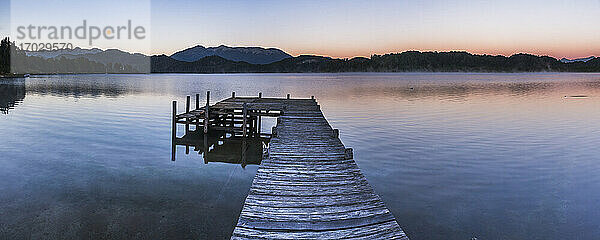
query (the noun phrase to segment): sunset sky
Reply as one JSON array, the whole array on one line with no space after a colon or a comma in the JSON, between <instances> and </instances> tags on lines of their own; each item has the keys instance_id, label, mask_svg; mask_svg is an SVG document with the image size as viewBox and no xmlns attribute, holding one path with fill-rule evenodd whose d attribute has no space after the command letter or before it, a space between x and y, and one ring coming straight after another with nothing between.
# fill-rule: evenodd
<instances>
[{"instance_id":1,"label":"sunset sky","mask_svg":"<svg viewBox=\"0 0 600 240\"><path fill-rule=\"evenodd\" d=\"M562 1L555 0L533 1L517 0L495 1L443 1L439 0L419 1L380 0L368 1L339 0L319 1L304 0L300 1L241 1L151 0L151 50L147 54L171 54L179 50L196 45L217 46L222 44L232 46L258 46L279 48L293 55L313 54L337 57L365 56L410 50L435 51L463 50L467 52L508 55L523 52L560 58L586 57L592 55L600 56L600 0ZM5 35L9 32L7 0L1 0L0 34ZM96 11L99 16L109 16L103 11ZM137 51L132 46L128 51Z\"/></svg>"}]
</instances>

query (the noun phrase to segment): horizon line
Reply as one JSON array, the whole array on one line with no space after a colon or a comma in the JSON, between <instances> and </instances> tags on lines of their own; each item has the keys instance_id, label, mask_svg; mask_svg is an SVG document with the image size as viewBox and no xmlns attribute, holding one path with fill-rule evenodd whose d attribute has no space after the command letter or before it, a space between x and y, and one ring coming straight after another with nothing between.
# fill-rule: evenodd
<instances>
[{"instance_id":1,"label":"horizon line","mask_svg":"<svg viewBox=\"0 0 600 240\"><path fill-rule=\"evenodd\" d=\"M548 54L539 54L522 51L517 51L511 54L504 54L500 53L496 54L488 53L483 53L475 51L471 51L462 49L446 50L430 50L408 49L383 53L373 53L368 56L364 55L342 56L336 56L325 54L314 53L306 52L308 53L293 54L281 48L272 46L250 45L227 45L222 43L217 46L206 46L202 44L197 44L177 50L170 54L168 54L164 51L159 53L145 53L137 51L132 51L111 47L104 48L96 46L84 47L77 46L72 49L78 48L86 50L99 49L103 51L112 50L117 50L133 54L142 54L146 56L157 56L164 55L169 57L178 52L184 51L196 47L201 46L205 48L216 48L224 46L231 48L251 48L274 49L280 50L293 57L306 56L312 56L325 57L335 59L370 58L375 55L398 54L408 52L416 52L425 53L430 52L439 53L464 52L472 55L493 56L499 56L508 57L521 54L526 54L541 57L551 57L558 60L566 59L569 60L574 60L595 57L593 58L600 57L593 54L575 57L559 57ZM1 39L10 38L9 36L6 36Z\"/></svg>"}]
</instances>

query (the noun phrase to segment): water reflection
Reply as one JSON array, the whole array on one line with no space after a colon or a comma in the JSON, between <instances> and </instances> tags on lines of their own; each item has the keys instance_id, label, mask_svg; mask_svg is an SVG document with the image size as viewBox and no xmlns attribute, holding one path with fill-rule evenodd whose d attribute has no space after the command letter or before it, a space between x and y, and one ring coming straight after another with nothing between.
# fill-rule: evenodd
<instances>
[{"instance_id":1,"label":"water reflection","mask_svg":"<svg viewBox=\"0 0 600 240\"><path fill-rule=\"evenodd\" d=\"M13 109L13 108L24 100L26 93L25 83L25 79L14 79L8 80L4 79L0 79L0 112L3 114L8 114L9 110Z\"/></svg>"},{"instance_id":2,"label":"water reflection","mask_svg":"<svg viewBox=\"0 0 600 240\"><path fill-rule=\"evenodd\" d=\"M268 144L269 139L264 137L243 137L235 136L224 131L211 130L207 135L200 131L191 131L181 137L177 137L174 142L175 145L173 149L176 150L176 146L184 146L186 154L190 154L190 149L197 152L202 155L205 164L212 163L221 163L236 164L240 165L244 168L248 165L260 165L266 150L264 147ZM174 151L172 160L175 161L175 153Z\"/></svg>"},{"instance_id":3,"label":"water reflection","mask_svg":"<svg viewBox=\"0 0 600 240\"><path fill-rule=\"evenodd\" d=\"M0 236L12 239L94 238L187 239L229 239L257 170L262 149L260 141L217 136L188 134L178 141L177 162L171 162L171 101L211 89L215 101L229 97L232 91L242 96L256 96L259 91L267 96L317 97L330 124L342 131L342 141L355 149L355 159L361 170L412 239L524 239L534 237L540 239L594 239L599 236L600 202L599 152L600 120L600 74L268 74L190 75L160 74L156 75L106 75L36 76L20 82L0 83L0 108L11 117L0 117ZM242 153L246 153L246 168L242 169Z\"/></svg>"},{"instance_id":4,"label":"water reflection","mask_svg":"<svg viewBox=\"0 0 600 240\"><path fill-rule=\"evenodd\" d=\"M65 75L43 76L37 76L29 78L27 92L42 95L64 96L73 97L89 97L93 98L102 97L116 97L131 94L137 94L141 93L141 88L134 86L140 82L132 82L130 81L137 78L120 77L117 75L93 74L88 75ZM140 77L145 75L136 75Z\"/></svg>"},{"instance_id":5,"label":"water reflection","mask_svg":"<svg viewBox=\"0 0 600 240\"><path fill-rule=\"evenodd\" d=\"M168 74L146 75L141 74L117 75L92 74L71 76L67 75L37 76L27 80L27 93L74 97L116 97L125 95L144 94L181 96L199 92L198 89L222 89L235 90L241 95L253 96L260 91L282 97L288 92L293 92L295 96L316 96L320 99L327 98L340 98L363 95L390 96L413 100L429 98L458 101L465 101L469 96L480 95L507 95L523 97L543 94L566 88L600 89L600 79L583 74L578 75L544 74L521 75L517 74L432 74L413 75L409 74L372 74L367 77L362 74L346 74L342 77L329 74L317 74L299 77L292 77L286 74L248 75L244 74L222 75L178 75ZM225 91L221 94L215 91L215 99L225 98L230 93ZM261 82L260 86L248 86L247 82ZM308 78L313 86L307 86ZM274 89L264 89L268 86ZM188 81L191 77L195 81ZM326 88L317 86L330 86Z\"/></svg>"}]
</instances>

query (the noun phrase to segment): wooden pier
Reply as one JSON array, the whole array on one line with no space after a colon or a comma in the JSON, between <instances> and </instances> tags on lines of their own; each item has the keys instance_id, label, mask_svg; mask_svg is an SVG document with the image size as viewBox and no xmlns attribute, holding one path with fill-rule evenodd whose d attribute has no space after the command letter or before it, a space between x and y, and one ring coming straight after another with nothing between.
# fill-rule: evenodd
<instances>
[{"instance_id":1,"label":"wooden pier","mask_svg":"<svg viewBox=\"0 0 600 240\"><path fill-rule=\"evenodd\" d=\"M211 130L230 132L229 136L248 137L269 137L268 154L261 162L231 238L236 239L337 239L341 238L364 239L409 239L378 195L372 189L354 161L352 149L344 147L339 138L339 131L330 127L315 99L291 99L289 94L284 98L237 97L233 93L231 98L226 99L211 106L207 103L204 107L199 107L196 99L196 110L189 111L189 96L186 113L177 115L174 102L173 133L175 147L176 138L176 124L186 124L186 132L189 132L189 125L196 125L196 131L201 129L208 134ZM277 124L269 135L260 132L261 116L277 117Z\"/></svg>"}]
</instances>

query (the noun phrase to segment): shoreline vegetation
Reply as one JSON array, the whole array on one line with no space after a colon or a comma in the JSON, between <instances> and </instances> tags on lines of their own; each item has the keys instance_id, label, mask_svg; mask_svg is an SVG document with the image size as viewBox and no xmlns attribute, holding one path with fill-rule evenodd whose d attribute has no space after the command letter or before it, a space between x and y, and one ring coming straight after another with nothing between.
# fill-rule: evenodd
<instances>
[{"instance_id":1,"label":"shoreline vegetation","mask_svg":"<svg viewBox=\"0 0 600 240\"><path fill-rule=\"evenodd\" d=\"M218 55L201 56L196 60L185 61L175 59L176 55L170 56L163 55L147 56L140 54L133 54L113 49L107 50L91 49L95 52L84 52L92 50L76 49L84 53L74 54L70 53L51 57L45 57L41 54L36 55L29 52L18 50L13 42L5 37L0 46L0 77L17 77L29 74L121 73L194 73L207 74L230 73L332 73L355 72L441 72L506 73L535 72L600 72L600 58L590 58L585 61L562 61L552 57L520 53L508 57L500 55L480 55L457 51L445 52L430 52L408 51L400 53L391 53L383 55L373 55L369 58L359 57L348 59L338 59L327 57L310 55L290 56L268 63L250 63L246 61L234 61ZM233 48L222 46L218 48L207 48L213 51L228 51L227 55L238 50L237 54L265 55L260 48ZM205 51L206 47L199 50ZM274 49L263 49L270 51ZM196 47L190 49L200 49ZM248 53L249 49L253 51Z\"/></svg>"}]
</instances>

